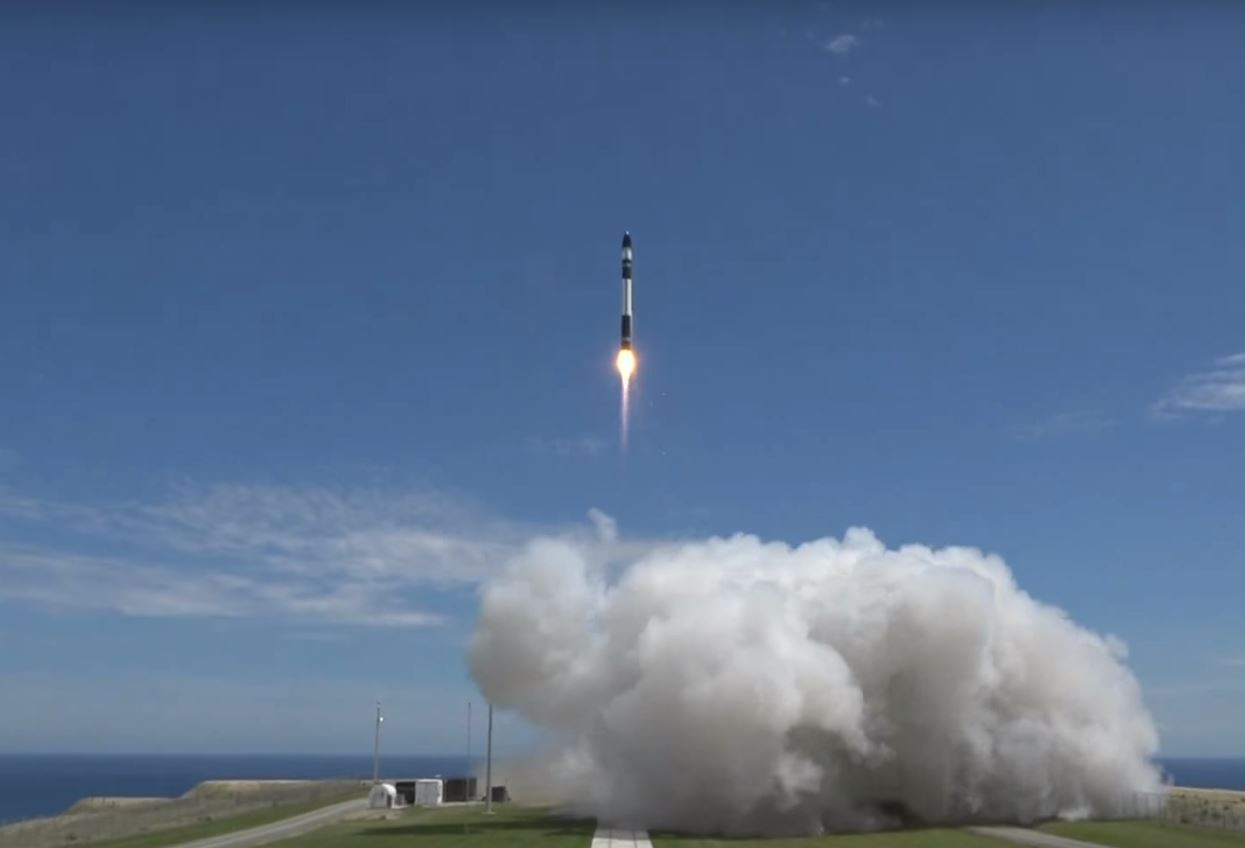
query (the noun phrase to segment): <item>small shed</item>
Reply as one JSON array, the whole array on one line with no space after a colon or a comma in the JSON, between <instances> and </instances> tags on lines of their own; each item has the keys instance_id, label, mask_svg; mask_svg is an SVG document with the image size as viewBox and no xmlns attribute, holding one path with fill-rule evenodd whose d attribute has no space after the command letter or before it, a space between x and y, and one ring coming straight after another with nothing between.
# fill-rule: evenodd
<instances>
[{"instance_id":1,"label":"small shed","mask_svg":"<svg viewBox=\"0 0 1245 848\"><path fill-rule=\"evenodd\" d=\"M444 779L443 800L447 802L468 802L477 800L481 797L477 793L477 779L473 777L452 777Z\"/></svg>"},{"instance_id":2,"label":"small shed","mask_svg":"<svg viewBox=\"0 0 1245 848\"><path fill-rule=\"evenodd\" d=\"M397 791L393 785L388 783L378 783L371 788L368 798L370 809L378 809L391 808L396 806Z\"/></svg>"},{"instance_id":3,"label":"small shed","mask_svg":"<svg viewBox=\"0 0 1245 848\"><path fill-rule=\"evenodd\" d=\"M424 806L434 806L442 804L444 797L444 782L440 779L419 779L414 782L414 804Z\"/></svg>"}]
</instances>

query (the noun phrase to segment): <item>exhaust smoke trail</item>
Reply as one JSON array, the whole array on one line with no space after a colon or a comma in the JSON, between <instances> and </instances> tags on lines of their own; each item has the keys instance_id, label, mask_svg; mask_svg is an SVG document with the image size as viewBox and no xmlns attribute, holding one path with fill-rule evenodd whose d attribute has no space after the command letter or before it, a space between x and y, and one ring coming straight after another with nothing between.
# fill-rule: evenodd
<instances>
[{"instance_id":1,"label":"exhaust smoke trail","mask_svg":"<svg viewBox=\"0 0 1245 848\"><path fill-rule=\"evenodd\" d=\"M1119 640L1094 634L1019 590L1004 560L970 548L886 547L864 528L794 547L745 535L647 547L642 554L614 538L611 521L601 518L602 538L537 538L483 589L479 622L469 650L472 672L487 699L544 729L551 752L539 764L543 794L604 821L701 833L776 835L877 828L911 822L1030 821L1050 816L1112 815L1138 791L1158 791L1157 735ZM619 571L615 559L630 552L630 562Z\"/></svg>"}]
</instances>

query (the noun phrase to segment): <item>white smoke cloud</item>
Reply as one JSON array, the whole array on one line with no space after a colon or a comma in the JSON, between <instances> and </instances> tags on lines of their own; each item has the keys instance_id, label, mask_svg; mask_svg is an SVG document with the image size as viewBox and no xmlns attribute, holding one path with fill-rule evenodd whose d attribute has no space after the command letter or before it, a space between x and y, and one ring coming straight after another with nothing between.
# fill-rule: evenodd
<instances>
[{"instance_id":1,"label":"white smoke cloud","mask_svg":"<svg viewBox=\"0 0 1245 848\"><path fill-rule=\"evenodd\" d=\"M889 551L869 530L853 529L841 540L823 539L793 548L744 535L652 548L617 572L612 536L537 539L483 590L481 616L469 650L473 673L484 694L499 707L516 710L549 734L549 773L558 799L607 821L696 832L781 834L878 827L908 820L939 822L1019 820L1111 812L1134 791L1156 791L1160 780L1150 762L1158 739L1118 640L1098 637L1018 589L1004 561L972 549L911 546Z\"/></svg>"}]
</instances>

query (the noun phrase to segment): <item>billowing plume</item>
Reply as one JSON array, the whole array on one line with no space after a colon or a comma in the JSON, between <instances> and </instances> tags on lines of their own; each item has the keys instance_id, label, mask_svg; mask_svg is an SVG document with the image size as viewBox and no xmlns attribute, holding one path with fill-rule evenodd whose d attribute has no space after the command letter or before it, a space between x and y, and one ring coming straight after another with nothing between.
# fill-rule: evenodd
<instances>
[{"instance_id":1,"label":"billowing plume","mask_svg":"<svg viewBox=\"0 0 1245 848\"><path fill-rule=\"evenodd\" d=\"M617 540L537 539L484 589L480 619L469 650L473 673L487 698L547 730L553 752L546 762L560 800L606 821L695 832L784 834L879 827L908 822L1023 821L1058 815L1111 814L1135 792L1157 790L1156 733L1118 641L1093 634L1018 589L1004 560L969 548L885 547L869 530L853 529L841 541L829 538L793 547L744 535L648 549L620 570L605 567L605 550L617 550Z\"/></svg>"}]
</instances>

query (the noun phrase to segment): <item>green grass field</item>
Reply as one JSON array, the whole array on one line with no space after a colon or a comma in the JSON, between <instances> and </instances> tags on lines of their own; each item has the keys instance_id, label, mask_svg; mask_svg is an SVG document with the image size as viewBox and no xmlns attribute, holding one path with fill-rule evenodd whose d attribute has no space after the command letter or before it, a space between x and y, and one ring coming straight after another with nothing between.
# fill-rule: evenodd
<instances>
[{"instance_id":1,"label":"green grass field","mask_svg":"<svg viewBox=\"0 0 1245 848\"><path fill-rule=\"evenodd\" d=\"M1122 848L1245 848L1245 833L1152 821L1120 821L1116 822L1057 822L1040 826L1041 831L1084 841Z\"/></svg>"},{"instance_id":2,"label":"green grass field","mask_svg":"<svg viewBox=\"0 0 1245 848\"><path fill-rule=\"evenodd\" d=\"M411 809L392 820L372 819L340 823L272 845L276 848L442 848L586 848L596 827L594 821L558 818L547 808L504 805L489 817L480 806ZM665 833L652 834L653 848L1001 848L1012 844L956 829L928 829L877 833L782 839L734 839L691 837ZM1245 848L1245 834L1156 822L1060 822L1041 826L1043 832L1119 848ZM212 822L131 838L90 844L89 848L156 848L265 824L321 807L333 800L260 810Z\"/></svg>"},{"instance_id":3,"label":"green grass field","mask_svg":"<svg viewBox=\"0 0 1245 848\"><path fill-rule=\"evenodd\" d=\"M211 821L162 830L124 838L84 843L90 848L159 848L264 825L308 812L353 798L362 797L363 789L356 793L297 804L279 805L215 819Z\"/></svg>"},{"instance_id":4,"label":"green grass field","mask_svg":"<svg viewBox=\"0 0 1245 848\"><path fill-rule=\"evenodd\" d=\"M595 828L593 820L569 820L555 817L545 808L503 805L489 817L480 806L411 809L395 820L361 820L333 825L302 836L271 844L272 848L382 848L397 846L420 848L501 848L536 848L587 848Z\"/></svg>"},{"instance_id":5,"label":"green grass field","mask_svg":"<svg viewBox=\"0 0 1245 848\"><path fill-rule=\"evenodd\" d=\"M651 838L655 848L853 848L1001 848L1009 844L964 831L949 829L926 829L877 833L778 839L733 839L686 837L655 833Z\"/></svg>"},{"instance_id":6,"label":"green grass field","mask_svg":"<svg viewBox=\"0 0 1245 848\"><path fill-rule=\"evenodd\" d=\"M505 806L489 817L478 807L456 807L412 810L393 821L359 821L339 824L303 836L273 844L273 848L385 848L390 845L417 848L531 848L548 845L554 848L588 848L596 824L590 820L568 820L554 817L547 808ZM1001 848L1005 843L962 831L933 829L917 831L776 840L716 839L660 834L651 837L655 848L815 848L972 848Z\"/></svg>"}]
</instances>

